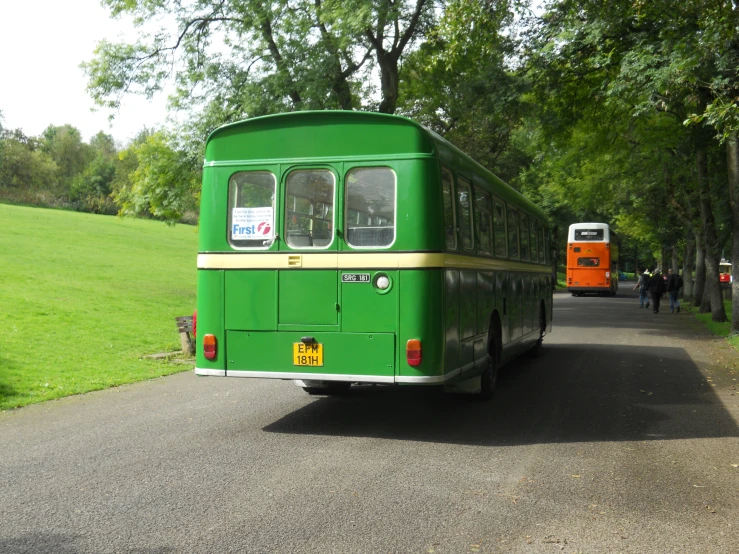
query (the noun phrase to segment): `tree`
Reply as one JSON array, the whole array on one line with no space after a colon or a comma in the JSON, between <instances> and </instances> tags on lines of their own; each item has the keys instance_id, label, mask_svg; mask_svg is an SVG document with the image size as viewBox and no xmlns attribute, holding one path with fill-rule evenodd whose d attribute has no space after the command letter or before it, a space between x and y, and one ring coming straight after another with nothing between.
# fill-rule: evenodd
<instances>
[{"instance_id":1,"label":"tree","mask_svg":"<svg viewBox=\"0 0 739 554\"><path fill-rule=\"evenodd\" d=\"M74 179L83 172L86 166L91 161L91 153L88 145L83 142L79 130L68 124L61 126L48 126L42 134L42 148L57 165L57 182L56 193L61 196L68 196Z\"/></svg>"},{"instance_id":2,"label":"tree","mask_svg":"<svg viewBox=\"0 0 739 554\"><path fill-rule=\"evenodd\" d=\"M427 40L404 60L401 73L401 97L399 105L400 112L415 119L446 138L505 180L515 180L522 164L521 153L515 142L515 134L521 130L525 104L522 100L527 84L510 66L509 61L517 47L510 32L514 19L513 2L488 3L471 0L454 0L448 3L438 24L427 32Z\"/></svg>"},{"instance_id":3,"label":"tree","mask_svg":"<svg viewBox=\"0 0 739 554\"><path fill-rule=\"evenodd\" d=\"M39 141L25 135L19 129L14 131L4 130L0 142L0 194L4 199L28 203L32 203L39 191L46 189L55 182L57 167L53 160L40 148Z\"/></svg>"},{"instance_id":4,"label":"tree","mask_svg":"<svg viewBox=\"0 0 739 554\"><path fill-rule=\"evenodd\" d=\"M118 211L111 197L112 183L116 173L116 166L118 162L118 154L114 139L110 135L100 132L91 139L89 146L92 158L83 171L74 178L70 190L70 197L73 202L77 202L83 210L95 213L114 214Z\"/></svg>"},{"instance_id":5,"label":"tree","mask_svg":"<svg viewBox=\"0 0 739 554\"><path fill-rule=\"evenodd\" d=\"M161 90L166 80L173 76L178 88L172 106L183 109L201 108L210 122L217 119L219 124L241 118L292 110L368 107L374 87L368 69L378 68L381 84L379 110L393 114L398 96L398 64L403 54L434 16L430 0L294 0L219 2L198 0L185 4L176 1L104 0L112 15L133 15L135 25L142 29L159 17L174 17L177 27L176 33L162 29L134 44L100 42L92 61L83 65L89 77L88 88L97 104L117 109L123 94L138 93L150 96Z\"/></svg>"},{"instance_id":6,"label":"tree","mask_svg":"<svg viewBox=\"0 0 739 554\"><path fill-rule=\"evenodd\" d=\"M113 197L120 207L120 214L138 216L150 214L169 223L173 223L181 219L187 212L196 210L199 198L200 177L198 160L191 158L187 153L172 146L172 138L161 131L150 134L144 133L139 140L121 153L122 167L133 167L125 181L117 175ZM135 161L134 165L125 163L132 157Z\"/></svg>"},{"instance_id":7,"label":"tree","mask_svg":"<svg viewBox=\"0 0 739 554\"><path fill-rule=\"evenodd\" d=\"M715 77L714 64L707 58L716 54L707 52L702 43L702 3L685 3L666 0L660 2L635 2L617 1L608 3L563 1L553 4L536 32L534 64L540 71L539 94L554 93L556 98L548 101L560 127L567 117L582 118L575 110L629 107L631 118L649 117L656 113L680 122L690 110L706 104L707 84ZM716 147L701 129L691 130L692 157L701 217L697 223L702 227L702 242L705 247L706 282L713 319L717 321L726 320L718 284L718 260L722 241L714 215L715 207L721 205L720 191L712 190L713 170L708 164L709 154Z\"/></svg>"}]
</instances>

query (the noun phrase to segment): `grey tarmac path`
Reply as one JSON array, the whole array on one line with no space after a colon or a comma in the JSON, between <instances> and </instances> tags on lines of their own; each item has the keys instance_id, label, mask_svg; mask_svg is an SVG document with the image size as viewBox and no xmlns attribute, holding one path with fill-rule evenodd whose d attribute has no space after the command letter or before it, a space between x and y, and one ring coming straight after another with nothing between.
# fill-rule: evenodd
<instances>
[{"instance_id":1,"label":"grey tarmac path","mask_svg":"<svg viewBox=\"0 0 739 554\"><path fill-rule=\"evenodd\" d=\"M639 309L636 298L627 293L615 298L555 296L555 326L540 358L518 361L501 372L496 399L486 405L425 390L358 387L345 397L315 399L288 382L197 377L189 373L0 413L0 553L336 552L407 553L739 552L739 409L737 355L721 342L712 338L688 315Z\"/></svg>"}]
</instances>

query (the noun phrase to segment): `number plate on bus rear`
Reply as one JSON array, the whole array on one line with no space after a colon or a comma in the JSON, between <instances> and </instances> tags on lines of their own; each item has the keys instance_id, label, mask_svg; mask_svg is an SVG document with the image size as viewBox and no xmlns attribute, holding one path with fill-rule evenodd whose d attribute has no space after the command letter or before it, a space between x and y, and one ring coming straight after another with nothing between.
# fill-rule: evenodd
<instances>
[{"instance_id":1,"label":"number plate on bus rear","mask_svg":"<svg viewBox=\"0 0 739 554\"><path fill-rule=\"evenodd\" d=\"M318 343L313 343L307 344L301 342L293 344L293 362L295 366L309 366L316 367L323 366L323 345Z\"/></svg>"}]
</instances>

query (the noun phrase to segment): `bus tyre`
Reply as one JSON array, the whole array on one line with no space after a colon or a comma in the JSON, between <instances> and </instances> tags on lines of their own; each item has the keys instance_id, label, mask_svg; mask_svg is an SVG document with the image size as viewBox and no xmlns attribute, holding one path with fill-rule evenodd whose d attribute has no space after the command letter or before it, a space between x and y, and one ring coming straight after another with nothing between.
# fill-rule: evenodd
<instances>
[{"instance_id":1,"label":"bus tyre","mask_svg":"<svg viewBox=\"0 0 739 554\"><path fill-rule=\"evenodd\" d=\"M547 325L545 312L543 308L541 309L539 320L540 334L535 344L530 348L529 353L530 357L535 358L540 357L542 349L543 341L544 337L546 333L546 329Z\"/></svg>"},{"instance_id":2,"label":"bus tyre","mask_svg":"<svg viewBox=\"0 0 739 554\"><path fill-rule=\"evenodd\" d=\"M322 386L307 386L303 387L303 390L310 395L339 395L348 392L352 384L348 382L329 382Z\"/></svg>"},{"instance_id":3,"label":"bus tyre","mask_svg":"<svg viewBox=\"0 0 739 554\"><path fill-rule=\"evenodd\" d=\"M493 397L497 380L497 365L493 360L492 355L487 366L480 376L480 390L477 396L478 401L488 401Z\"/></svg>"}]
</instances>

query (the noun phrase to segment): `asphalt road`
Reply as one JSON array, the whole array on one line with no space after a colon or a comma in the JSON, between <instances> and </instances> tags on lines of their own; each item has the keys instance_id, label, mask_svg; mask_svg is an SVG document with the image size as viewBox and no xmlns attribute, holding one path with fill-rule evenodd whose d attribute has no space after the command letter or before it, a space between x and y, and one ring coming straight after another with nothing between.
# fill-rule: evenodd
<instances>
[{"instance_id":1,"label":"asphalt road","mask_svg":"<svg viewBox=\"0 0 739 554\"><path fill-rule=\"evenodd\" d=\"M711 337L688 315L639 309L635 297L577 298L558 293L555 300L555 325L540 359L519 361L502 371L495 401L481 405L463 397L441 397L426 390L362 387L343 398L312 398L289 382L197 377L190 373L48 403L0 414L0 553L165 552L378 552L449 553L482 552L739 552L739 409L737 355Z\"/></svg>"}]
</instances>

